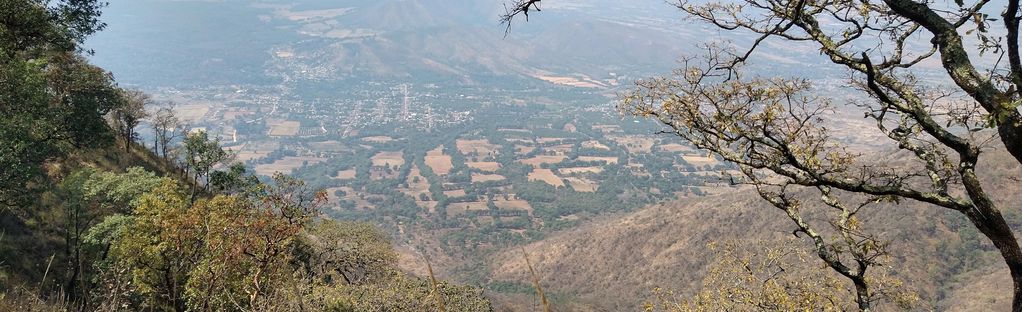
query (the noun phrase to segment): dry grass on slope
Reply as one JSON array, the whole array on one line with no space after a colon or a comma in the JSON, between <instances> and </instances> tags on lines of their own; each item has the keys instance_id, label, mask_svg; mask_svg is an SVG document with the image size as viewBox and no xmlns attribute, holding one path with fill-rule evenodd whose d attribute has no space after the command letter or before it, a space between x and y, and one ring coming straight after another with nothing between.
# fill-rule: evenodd
<instances>
[{"instance_id":1,"label":"dry grass on slope","mask_svg":"<svg viewBox=\"0 0 1022 312\"><path fill-rule=\"evenodd\" d=\"M541 283L553 293L563 294L574 293L579 301L610 310L637 310L644 297L656 286L675 286L680 281L698 282L710 259L703 254L707 242L740 237L733 228L762 228L785 221L781 215L761 217L749 208L756 198L744 194L740 196L715 197L692 202L651 207L615 220L609 220L571 230L524 247L532 256L537 273L542 277ZM523 260L511 249L492 257L492 276L498 280L524 281L529 279L528 270ZM780 237L787 234L781 229L762 234ZM725 199L730 202L724 206L718 202Z\"/></svg>"},{"instance_id":2,"label":"dry grass on slope","mask_svg":"<svg viewBox=\"0 0 1022 312\"><path fill-rule=\"evenodd\" d=\"M700 290L700 284L713 255L706 247L708 242L735 240L748 243L760 241L779 241L792 237L793 227L782 212L766 206L753 192L743 191L733 193L651 207L615 220L606 220L554 235L547 239L526 245L542 284L550 293L569 297L576 311L637 310L648 300L654 287L663 287L687 297ZM984 251L974 252L974 259L962 259L966 246L959 234L948 224L961 217L938 209L906 204L898 207L882 207L864 216L863 224L872 224L872 231L880 233L892 241L890 262L897 276L902 279L922 297L921 306L943 310L949 307L963 307L964 303L975 309L1005 308L1011 283L1006 279L976 278L993 272L1004 275L1006 268L985 244ZM529 281L528 270L515 248L492 256L491 276L496 280L515 281ZM962 294L981 285L988 290L982 302L961 302ZM958 263L973 261L964 267ZM825 221L815 217L817 224ZM807 241L804 248L812 248Z\"/></svg>"},{"instance_id":3,"label":"dry grass on slope","mask_svg":"<svg viewBox=\"0 0 1022 312\"><path fill-rule=\"evenodd\" d=\"M712 254L706 247L708 242L735 240L748 243L790 238L794 227L781 211L769 206L750 190L736 191L725 194L687 200L647 208L616 219L606 219L549 236L543 240L526 245L542 284L549 293L568 298L570 310L585 311L639 310L657 285L674 291L688 297L698 291ZM918 304L920 309L981 311L1008 310L1011 284L1007 277L1007 269L994 247L959 213L910 201L903 201L900 205L877 206L859 214L866 230L890 241L891 258L888 262L897 276L917 291L922 300ZM978 170L987 190L1017 233L1022 225L1022 203L1018 194L1022 193L1022 169L1001 147L984 151ZM491 257L490 275L497 281L529 281L528 271L516 247L497 253ZM903 155L895 152L875 160L911 171ZM809 220L819 229L826 228L827 219L820 213L808 213ZM820 197L818 193L808 192L805 199ZM511 307L522 306L508 296ZM804 248L812 248L806 240Z\"/></svg>"}]
</instances>

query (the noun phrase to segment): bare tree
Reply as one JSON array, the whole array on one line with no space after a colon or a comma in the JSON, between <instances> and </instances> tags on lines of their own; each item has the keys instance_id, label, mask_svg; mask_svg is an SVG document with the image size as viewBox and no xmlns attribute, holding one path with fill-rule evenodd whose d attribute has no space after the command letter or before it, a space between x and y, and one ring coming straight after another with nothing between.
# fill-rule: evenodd
<instances>
[{"instance_id":1,"label":"bare tree","mask_svg":"<svg viewBox=\"0 0 1022 312\"><path fill-rule=\"evenodd\" d=\"M509 4L505 2L505 13L499 17L501 22L506 25L505 36L510 33L514 18L517 16L522 15L528 20L530 10L541 11L539 4L542 0L516 0Z\"/></svg>"},{"instance_id":2,"label":"bare tree","mask_svg":"<svg viewBox=\"0 0 1022 312\"><path fill-rule=\"evenodd\" d=\"M756 34L746 50L710 47L705 58L691 58L674 75L641 81L625 98L620 108L632 114L657 119L679 137L739 165L743 183L753 184L763 198L784 212L813 243L821 260L856 284L860 310L870 310L869 290L863 279L873 257L869 251L841 259L849 250L835 249L801 217L800 211L810 203L795 196L807 188L820 194L821 205L833 208L844 223L851 223L860 206L878 202L916 201L962 213L998 249L1014 280L1012 311L1022 311L1022 248L976 171L981 155L995 149L1006 151L1022 164L1022 120L1018 108L1022 86L1022 64L1018 50L1019 0L1008 0L1003 7L986 0L946 2L902 0L865 1L745 0L691 3L683 0L672 2L688 16L726 30ZM816 47L831 63L852 73L850 85L870 100L847 102L838 110L805 79L752 79L743 64L752 61L765 40L779 40ZM857 110L875 123L876 129L901 151L897 165L885 165L866 155L855 153L824 126L824 114L840 115ZM920 73L935 74L917 66L927 60L937 61L944 68L943 76L951 85L916 78ZM529 8L514 7L502 20L508 23ZM1001 10L1000 26L985 12ZM840 199L852 195L866 198L862 201L849 203ZM963 37L975 36L974 44L965 45ZM858 247L865 252L875 242ZM835 224L840 232L848 225ZM998 138L1002 144L990 144Z\"/></svg>"},{"instance_id":3,"label":"bare tree","mask_svg":"<svg viewBox=\"0 0 1022 312\"><path fill-rule=\"evenodd\" d=\"M169 106L159 107L152 115L153 118L151 124L155 135L154 142L156 152L160 154L165 159L169 159L168 150L171 143L184 133L179 130L183 128L183 124L176 115L173 108L173 103Z\"/></svg>"},{"instance_id":4,"label":"bare tree","mask_svg":"<svg viewBox=\"0 0 1022 312\"><path fill-rule=\"evenodd\" d=\"M136 139L136 134L135 129L144 118L148 117L148 113L145 106L152 100L150 96L142 91L133 89L122 91L123 102L110 112L111 121L124 142L126 150L130 148L130 144Z\"/></svg>"}]
</instances>

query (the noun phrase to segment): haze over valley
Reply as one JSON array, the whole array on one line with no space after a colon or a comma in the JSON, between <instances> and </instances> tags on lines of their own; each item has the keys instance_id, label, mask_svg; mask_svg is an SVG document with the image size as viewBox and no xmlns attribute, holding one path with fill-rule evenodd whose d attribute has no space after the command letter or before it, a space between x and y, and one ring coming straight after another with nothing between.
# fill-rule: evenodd
<instances>
[{"instance_id":1,"label":"haze over valley","mask_svg":"<svg viewBox=\"0 0 1022 312\"><path fill-rule=\"evenodd\" d=\"M19 173L27 202L47 209L0 216L15 238L0 247L32 256L0 259L0 301L12 280L39 285L11 295L19 309L34 304L89 310L132 308L155 310L306 310L305 305L342 310L567 311L871 310L989 311L1012 307L1012 280L1016 281L1015 307L1022 312L1022 252L1012 234L1022 226L1019 186L1022 141L1015 145L1022 72L1000 37L1009 35L996 18L1004 2L938 3L938 19L961 19L949 29L963 34L932 39L931 30L887 7L903 0L810 3L772 0L764 7L700 0L678 3L659 0L109 0L97 24L86 27L62 19L95 12L64 13L37 0L16 0L45 17L16 25L57 25L37 32L0 32L2 64L29 73L52 61L86 65L38 69L40 84L55 100L84 103L60 89L91 91L97 85L64 83L60 75L88 71L111 86L111 97L91 109L97 146L71 141ZM46 286L48 273L5 274L9 267L29 272L40 267L30 259L49 256L61 276ZM35 74L27 74L15 90L32 90ZM959 55L939 39L966 45ZM1019 257L1017 277L1004 265ZM3 89L14 99L40 99ZM34 43L20 36L57 36ZM0 153L0 164L19 162ZM72 294L59 300L44 291ZM53 125L77 118L59 115Z\"/></svg>"}]
</instances>

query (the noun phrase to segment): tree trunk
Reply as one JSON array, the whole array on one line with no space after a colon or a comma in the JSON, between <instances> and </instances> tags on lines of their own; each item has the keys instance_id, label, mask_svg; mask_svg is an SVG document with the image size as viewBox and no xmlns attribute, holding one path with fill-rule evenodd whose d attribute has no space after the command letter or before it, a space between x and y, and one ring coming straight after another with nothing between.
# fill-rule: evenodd
<instances>
[{"instance_id":1,"label":"tree trunk","mask_svg":"<svg viewBox=\"0 0 1022 312\"><path fill-rule=\"evenodd\" d=\"M1013 118L1007 118L1007 120L999 123L997 129L1001 139L1005 146L1007 151L1022 165L1022 123L1016 114Z\"/></svg>"},{"instance_id":2,"label":"tree trunk","mask_svg":"<svg viewBox=\"0 0 1022 312\"><path fill-rule=\"evenodd\" d=\"M1017 312L1022 312L1022 251L1012 231L1002 216L998 211L979 208L974 208L963 212L977 228L981 232L989 239L999 251L1008 267L1013 283L1013 290L1012 311Z\"/></svg>"},{"instance_id":3,"label":"tree trunk","mask_svg":"<svg viewBox=\"0 0 1022 312\"><path fill-rule=\"evenodd\" d=\"M871 310L870 297L867 284L866 284L865 280L861 279L852 279L855 286L856 294L856 301L860 312L867 312Z\"/></svg>"}]
</instances>

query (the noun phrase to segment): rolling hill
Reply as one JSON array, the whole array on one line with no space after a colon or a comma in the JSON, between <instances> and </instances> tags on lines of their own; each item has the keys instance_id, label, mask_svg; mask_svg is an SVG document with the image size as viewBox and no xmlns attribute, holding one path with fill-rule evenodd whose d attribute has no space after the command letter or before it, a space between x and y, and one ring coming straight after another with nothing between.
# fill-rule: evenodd
<instances>
[{"instance_id":1,"label":"rolling hill","mask_svg":"<svg viewBox=\"0 0 1022 312\"><path fill-rule=\"evenodd\" d=\"M791 238L793 227L782 213L764 202L750 189L737 189L732 193L679 201L650 207L624 216L609 218L557 234L525 246L544 288L555 297L562 298L564 310L585 311L639 310L650 299L655 286L670 289L683 296L690 296L699 291L702 279L714 256L707 246L709 242L741 241L745 248L758 248ZM989 242L977 234L960 214L915 203L906 203L898 206L876 207L862 223L872 225L871 230L890 240L892 258L888 261L896 275L922 297L917 308L960 311L981 311L1002 310L1010 306L1011 286L1006 267ZM1022 176L1022 168L1008 160L1007 154L990 155L981 171L990 175L987 185L1011 186L990 189L1016 231L1021 228L1022 204L1010 199L1021 190L1012 183L995 183ZM489 271L495 281L524 281L530 278L519 248L510 248L491 256ZM536 298L526 295L500 297L509 310L527 311ZM823 262L813 257L806 269L821 269ZM813 222L825 222L817 212ZM812 248L803 240L804 248Z\"/></svg>"}]
</instances>

